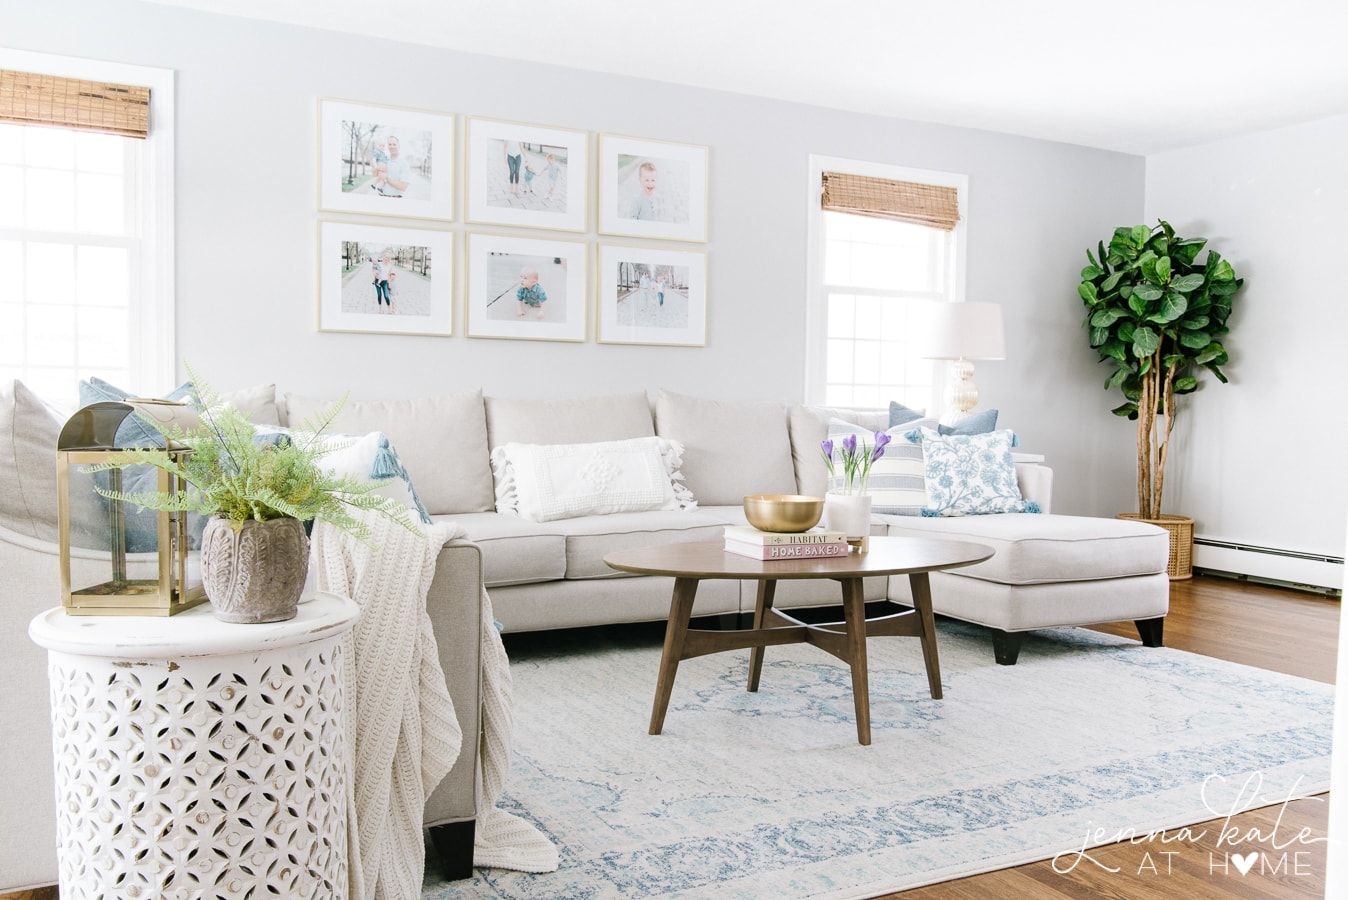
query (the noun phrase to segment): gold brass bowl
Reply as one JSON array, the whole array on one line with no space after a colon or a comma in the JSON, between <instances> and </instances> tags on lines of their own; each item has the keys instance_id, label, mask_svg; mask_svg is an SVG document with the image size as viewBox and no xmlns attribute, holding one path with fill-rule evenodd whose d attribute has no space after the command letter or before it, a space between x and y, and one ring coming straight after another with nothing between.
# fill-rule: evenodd
<instances>
[{"instance_id":1,"label":"gold brass bowl","mask_svg":"<svg viewBox=\"0 0 1348 900\"><path fill-rule=\"evenodd\" d=\"M792 533L804 532L818 524L823 512L824 500L820 497L797 495L774 494L744 496L743 506L746 517L753 526L761 531Z\"/></svg>"}]
</instances>

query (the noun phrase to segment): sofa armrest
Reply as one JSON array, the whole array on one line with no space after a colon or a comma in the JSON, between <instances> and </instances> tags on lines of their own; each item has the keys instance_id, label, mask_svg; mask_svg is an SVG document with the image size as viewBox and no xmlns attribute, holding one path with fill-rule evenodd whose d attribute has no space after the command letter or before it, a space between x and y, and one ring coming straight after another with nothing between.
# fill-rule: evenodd
<instances>
[{"instance_id":1,"label":"sofa armrest","mask_svg":"<svg viewBox=\"0 0 1348 900\"><path fill-rule=\"evenodd\" d=\"M7 825L0 829L0 894L57 882L58 875L54 768L51 745L51 720L46 652L28 638L28 625L37 614L60 604L59 546L0 527L0 641L0 682L4 687L3 718L10 739L0 741L0 811Z\"/></svg>"},{"instance_id":2,"label":"sofa armrest","mask_svg":"<svg viewBox=\"0 0 1348 900\"><path fill-rule=\"evenodd\" d=\"M1035 462L1018 462L1015 467L1019 489L1024 499L1036 502L1044 514L1051 513L1052 489L1053 472L1051 468Z\"/></svg>"},{"instance_id":3,"label":"sofa armrest","mask_svg":"<svg viewBox=\"0 0 1348 900\"><path fill-rule=\"evenodd\" d=\"M479 545L466 540L457 539L446 544L440 552L426 602L438 648L438 655L463 736L460 754L453 767L426 801L424 824L428 826L474 820L477 808L477 782L476 773L481 731L481 709L482 559Z\"/></svg>"}]
</instances>

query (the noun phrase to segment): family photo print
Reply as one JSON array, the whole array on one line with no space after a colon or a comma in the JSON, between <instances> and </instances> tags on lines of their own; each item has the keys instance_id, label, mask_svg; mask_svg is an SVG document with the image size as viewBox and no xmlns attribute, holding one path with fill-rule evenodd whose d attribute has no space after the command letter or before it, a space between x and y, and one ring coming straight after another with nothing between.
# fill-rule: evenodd
<instances>
[{"instance_id":1,"label":"family photo print","mask_svg":"<svg viewBox=\"0 0 1348 900\"><path fill-rule=\"evenodd\" d=\"M453 197L455 133L453 116L424 111L356 104L324 98L319 106L320 154L320 208L331 211L453 220Z\"/></svg>"},{"instance_id":2,"label":"family photo print","mask_svg":"<svg viewBox=\"0 0 1348 900\"><path fill-rule=\"evenodd\" d=\"M320 295L319 330L448 336L452 331L452 277L453 237L452 233L329 222L320 225Z\"/></svg>"},{"instance_id":3,"label":"family photo print","mask_svg":"<svg viewBox=\"0 0 1348 900\"><path fill-rule=\"evenodd\" d=\"M582 231L587 228L588 133L470 117L466 128L466 220L477 223Z\"/></svg>"},{"instance_id":4,"label":"family photo print","mask_svg":"<svg viewBox=\"0 0 1348 900\"><path fill-rule=\"evenodd\" d=\"M586 245L580 242L545 240L486 234L468 235L467 336L472 337L572 341L586 340Z\"/></svg>"},{"instance_id":5,"label":"family photo print","mask_svg":"<svg viewBox=\"0 0 1348 900\"><path fill-rule=\"evenodd\" d=\"M659 344L685 346L705 346L706 293L705 282L705 254L700 252L607 245L599 247L599 288L598 341L606 343Z\"/></svg>"},{"instance_id":6,"label":"family photo print","mask_svg":"<svg viewBox=\"0 0 1348 900\"><path fill-rule=\"evenodd\" d=\"M707 179L708 151L706 147L601 134L599 141L599 231L606 234L700 242L707 241Z\"/></svg>"}]
</instances>

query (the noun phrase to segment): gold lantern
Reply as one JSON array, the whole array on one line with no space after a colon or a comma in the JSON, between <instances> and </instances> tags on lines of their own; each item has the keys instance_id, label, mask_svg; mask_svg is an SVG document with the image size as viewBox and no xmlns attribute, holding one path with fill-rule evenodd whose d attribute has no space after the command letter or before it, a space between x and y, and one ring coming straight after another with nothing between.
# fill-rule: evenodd
<instances>
[{"instance_id":1,"label":"gold lantern","mask_svg":"<svg viewBox=\"0 0 1348 900\"><path fill-rule=\"evenodd\" d=\"M196 415L189 406L161 401L134 400L129 402L97 402L79 409L62 428L58 440L58 530L63 608L67 614L168 616L197 605L206 599L200 576L199 553L189 549L188 513L139 509L133 505L97 494L96 486L115 492L126 489L174 493L187 487L185 482L174 474L143 463L91 473L84 470L91 465L126 461L128 447L118 447L118 430L128 417L147 413L162 422L190 422ZM170 444L165 452L176 458L192 451Z\"/></svg>"}]
</instances>

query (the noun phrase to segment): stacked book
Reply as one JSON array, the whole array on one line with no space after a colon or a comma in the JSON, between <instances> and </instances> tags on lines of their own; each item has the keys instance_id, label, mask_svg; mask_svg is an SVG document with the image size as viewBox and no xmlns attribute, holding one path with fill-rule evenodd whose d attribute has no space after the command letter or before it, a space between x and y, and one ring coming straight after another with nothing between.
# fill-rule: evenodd
<instances>
[{"instance_id":1,"label":"stacked book","mask_svg":"<svg viewBox=\"0 0 1348 900\"><path fill-rule=\"evenodd\" d=\"M760 560L796 559L846 556L850 550L845 532L816 529L799 533L782 533L761 531L749 526L726 526L725 531L725 551Z\"/></svg>"}]
</instances>

